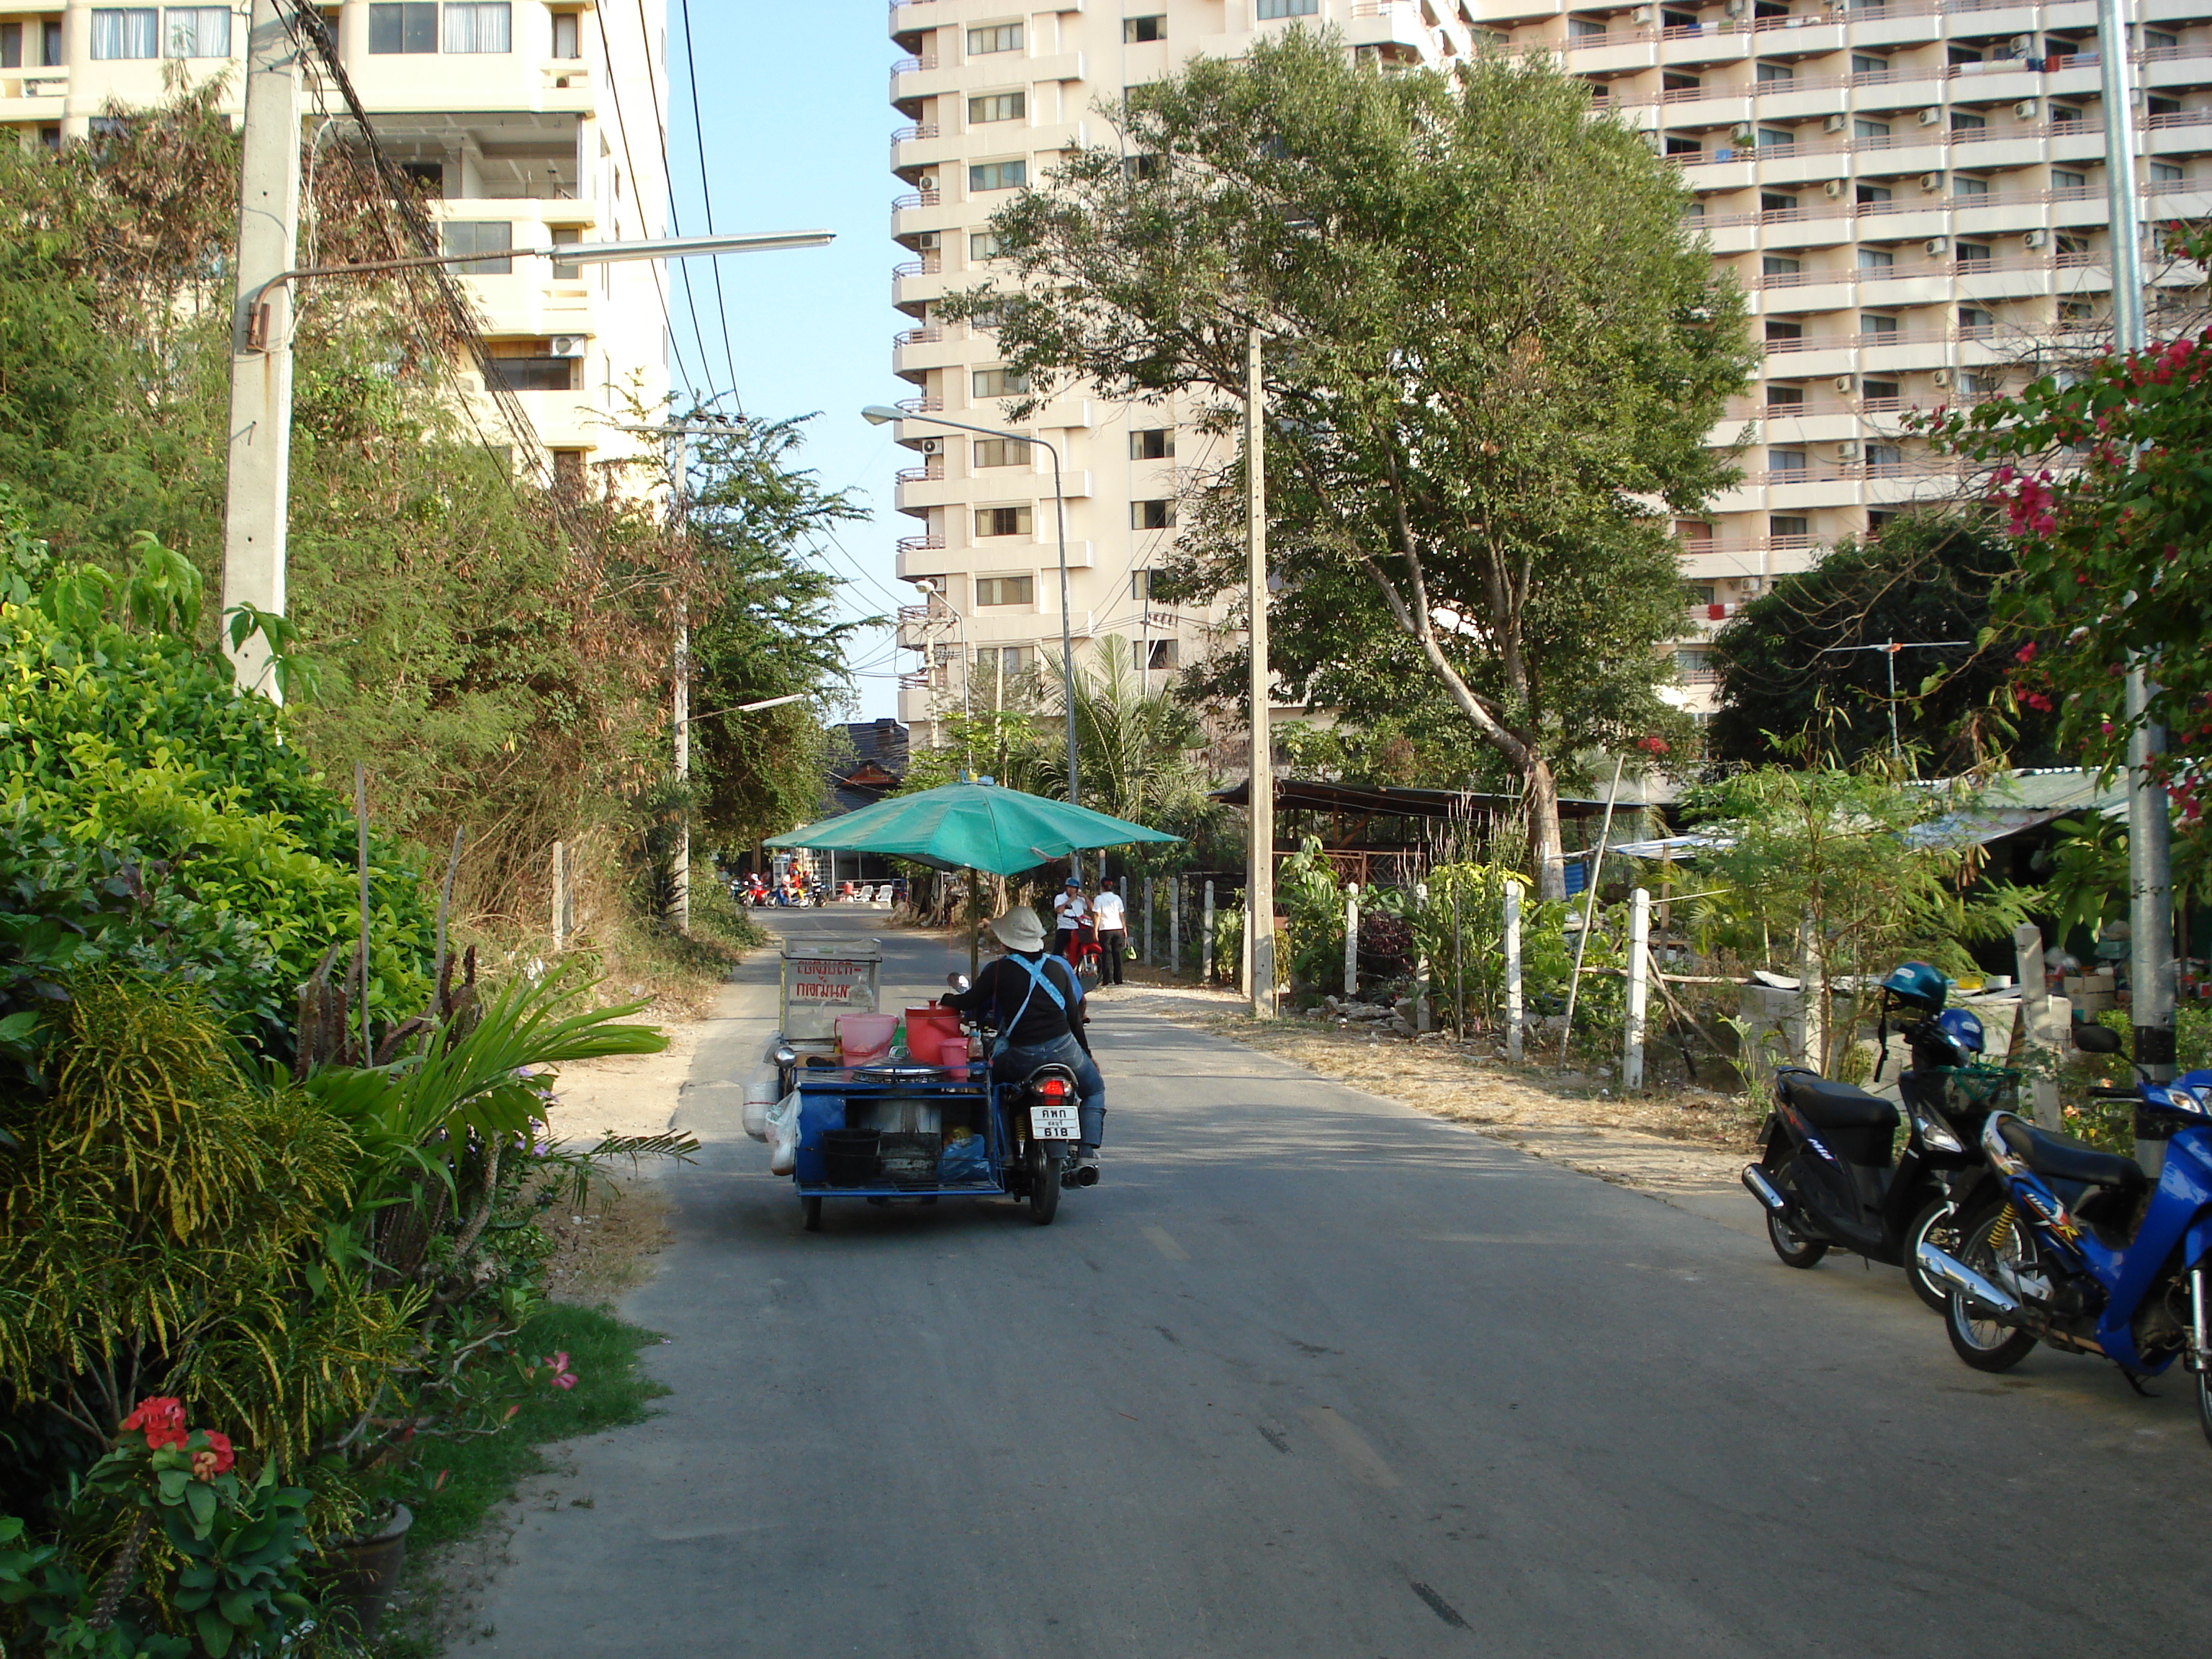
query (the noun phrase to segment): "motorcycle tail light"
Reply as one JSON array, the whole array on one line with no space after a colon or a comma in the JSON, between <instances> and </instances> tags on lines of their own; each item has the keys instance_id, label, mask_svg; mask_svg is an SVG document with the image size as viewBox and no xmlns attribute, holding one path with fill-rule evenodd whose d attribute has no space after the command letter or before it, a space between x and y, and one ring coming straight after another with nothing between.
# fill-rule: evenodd
<instances>
[{"instance_id":1,"label":"motorcycle tail light","mask_svg":"<svg viewBox=\"0 0 2212 1659\"><path fill-rule=\"evenodd\" d=\"M1039 1086L1039 1093L1047 1098L1057 1100L1065 1095L1066 1086L1063 1080L1057 1079L1047 1079Z\"/></svg>"}]
</instances>

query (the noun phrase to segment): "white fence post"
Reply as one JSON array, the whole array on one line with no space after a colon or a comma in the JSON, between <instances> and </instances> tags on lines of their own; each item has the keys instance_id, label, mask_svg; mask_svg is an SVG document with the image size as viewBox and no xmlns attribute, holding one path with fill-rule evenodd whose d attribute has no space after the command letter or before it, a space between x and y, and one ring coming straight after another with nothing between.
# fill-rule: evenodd
<instances>
[{"instance_id":1,"label":"white fence post","mask_svg":"<svg viewBox=\"0 0 2212 1659\"><path fill-rule=\"evenodd\" d=\"M1799 1062L1815 1072L1825 1072L1826 1055L1826 1010L1822 996L1826 989L1826 969L1814 921L1809 915L1801 921L1797 933L1797 946L1800 1012Z\"/></svg>"},{"instance_id":2,"label":"white fence post","mask_svg":"<svg viewBox=\"0 0 2212 1659\"><path fill-rule=\"evenodd\" d=\"M556 954L567 949L568 910L568 880L564 843L556 840L552 846L552 908L551 924L552 948Z\"/></svg>"},{"instance_id":3,"label":"white fence post","mask_svg":"<svg viewBox=\"0 0 2212 1659\"><path fill-rule=\"evenodd\" d=\"M1144 932L1142 954L1142 963L1147 967L1154 966L1154 878L1149 876L1145 878L1143 895Z\"/></svg>"},{"instance_id":4,"label":"white fence post","mask_svg":"<svg viewBox=\"0 0 2212 1659\"><path fill-rule=\"evenodd\" d=\"M1210 879L1204 884L1202 910L1202 935L1200 944L1200 983L1210 984L1213 982L1215 965L1215 884Z\"/></svg>"},{"instance_id":5,"label":"white fence post","mask_svg":"<svg viewBox=\"0 0 2212 1659\"><path fill-rule=\"evenodd\" d=\"M1626 1014L1625 1028L1622 1085L1624 1091L1642 1088L1644 1081L1645 1025L1648 990L1650 912L1650 893L1638 887L1632 892L1627 969Z\"/></svg>"},{"instance_id":6,"label":"white fence post","mask_svg":"<svg viewBox=\"0 0 2212 1659\"><path fill-rule=\"evenodd\" d=\"M1358 944L1360 913L1358 884L1352 883L1346 884L1345 954L1344 962L1344 992L1346 999L1356 999L1358 995Z\"/></svg>"},{"instance_id":7,"label":"white fence post","mask_svg":"<svg viewBox=\"0 0 2212 1659\"><path fill-rule=\"evenodd\" d=\"M2014 938L2019 980L2019 1010L2016 1019L2022 1044L2047 1049L2058 1047L2060 1033L2054 1029L2052 1000L2049 996L2040 927L2026 922L2015 929ZM2057 1079L2038 1075L2029 1079L2032 1116L2039 1126L2053 1131L2062 1128L2063 1121Z\"/></svg>"},{"instance_id":8,"label":"white fence post","mask_svg":"<svg viewBox=\"0 0 2212 1659\"><path fill-rule=\"evenodd\" d=\"M1517 883L1509 879L1505 882L1503 902L1503 945L1504 959L1504 1011L1507 1030L1507 1056L1510 1062L1518 1063L1523 1060L1523 1030L1521 917L1521 891Z\"/></svg>"},{"instance_id":9,"label":"white fence post","mask_svg":"<svg viewBox=\"0 0 2212 1659\"><path fill-rule=\"evenodd\" d=\"M1423 943L1429 891L1426 883L1417 883L1413 890L1417 950L1415 968L1414 1025L1417 1033L1427 1033L1434 1029L1431 963Z\"/></svg>"},{"instance_id":10,"label":"white fence post","mask_svg":"<svg viewBox=\"0 0 2212 1659\"><path fill-rule=\"evenodd\" d=\"M1172 976L1179 976L1181 969L1182 890L1180 876L1170 878L1169 886L1169 946L1170 970Z\"/></svg>"}]
</instances>

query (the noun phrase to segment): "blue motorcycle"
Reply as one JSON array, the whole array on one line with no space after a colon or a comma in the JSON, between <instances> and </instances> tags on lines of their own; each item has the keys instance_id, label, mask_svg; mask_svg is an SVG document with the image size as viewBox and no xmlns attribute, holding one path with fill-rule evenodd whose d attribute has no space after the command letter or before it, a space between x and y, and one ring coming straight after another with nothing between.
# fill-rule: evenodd
<instances>
[{"instance_id":1,"label":"blue motorcycle","mask_svg":"<svg viewBox=\"0 0 2212 1659\"><path fill-rule=\"evenodd\" d=\"M2157 1133L2169 1134L2162 1167L2154 1182L2136 1161L2037 1127L2011 1112L1992 1113L1979 1138L2000 1192L1960 1224L1955 1254L1923 1241L1917 1251L1923 1270L1951 1286L1946 1324L1954 1349L1969 1367L1994 1373L2014 1366L2040 1341L2069 1352L2109 1358L2134 1382L2166 1370L2178 1358L2194 1376L2201 1424L2212 1441L2212 1071L2198 1071L2164 1085L2144 1079L2130 1089L2096 1090L2101 1097L2134 1100ZM2076 1048L2098 1054L2119 1052L2120 1037L2103 1026L2080 1026L2074 1031Z\"/></svg>"}]
</instances>

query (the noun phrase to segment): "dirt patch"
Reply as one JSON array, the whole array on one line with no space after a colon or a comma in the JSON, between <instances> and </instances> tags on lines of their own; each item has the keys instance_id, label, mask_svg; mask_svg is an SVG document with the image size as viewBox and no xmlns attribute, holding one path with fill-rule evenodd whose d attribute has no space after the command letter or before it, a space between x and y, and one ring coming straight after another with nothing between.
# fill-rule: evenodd
<instances>
[{"instance_id":1,"label":"dirt patch","mask_svg":"<svg viewBox=\"0 0 2212 1659\"><path fill-rule=\"evenodd\" d=\"M540 1231L554 1241L555 1249L546 1264L548 1293L556 1300L592 1306L606 1303L650 1278L656 1258L670 1239L672 1204L649 1173L594 1178L588 1200L577 1206L573 1191L562 1191L539 1219Z\"/></svg>"},{"instance_id":2,"label":"dirt patch","mask_svg":"<svg viewBox=\"0 0 2212 1659\"><path fill-rule=\"evenodd\" d=\"M1436 1116L1471 1126L1493 1139L1610 1181L1660 1192L1733 1187L1745 1155L1753 1150L1762 1116L1738 1098L1705 1090L1674 1087L1624 1096L1609 1085L1536 1066L1509 1065L1486 1042L1457 1042L1443 1034L1408 1039L1354 1026L1348 1029L1303 1019L1253 1020L1236 994L1189 986L1133 986L1098 993L1103 1006L1119 1004L1218 1035Z\"/></svg>"}]
</instances>

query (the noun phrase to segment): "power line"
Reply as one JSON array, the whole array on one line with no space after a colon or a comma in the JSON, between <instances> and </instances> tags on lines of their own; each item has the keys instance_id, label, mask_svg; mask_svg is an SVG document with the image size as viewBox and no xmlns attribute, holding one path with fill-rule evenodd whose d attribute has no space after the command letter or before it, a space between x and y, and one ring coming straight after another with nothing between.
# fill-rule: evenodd
<instances>
[{"instance_id":1,"label":"power line","mask_svg":"<svg viewBox=\"0 0 2212 1659\"><path fill-rule=\"evenodd\" d=\"M641 50L646 68L646 78L654 112L657 141L663 165L665 197L672 230L682 234L673 178L667 145L667 125L659 96L658 79L653 72L653 40L643 0L637 0ZM696 310L694 284L687 271L681 284L687 310L690 317L703 372L710 380L712 376L708 349Z\"/></svg>"},{"instance_id":2,"label":"power line","mask_svg":"<svg viewBox=\"0 0 2212 1659\"><path fill-rule=\"evenodd\" d=\"M618 78L612 61L611 38L602 16L599 30L610 96L615 109L619 138L634 185L641 176L635 164L628 133L626 118L619 98ZM695 400L702 392L702 377L693 375L684 356L675 329L658 261L652 262L653 285L662 313L671 350L680 374L691 386ZM647 79L651 80L650 41L641 41L647 56ZM618 219L611 227L616 240L619 240L620 231ZM672 201L671 204L672 226L676 222Z\"/></svg>"},{"instance_id":3,"label":"power line","mask_svg":"<svg viewBox=\"0 0 2212 1659\"><path fill-rule=\"evenodd\" d=\"M700 179L709 235L715 233L715 218L701 116L692 25L688 0L681 0L687 78L694 118L694 129L700 169ZM738 375L729 329L728 307L724 292L719 256L710 261L714 283L716 307L732 395L736 395ZM686 272L687 292L691 279Z\"/></svg>"}]
</instances>

